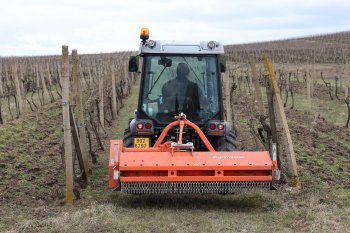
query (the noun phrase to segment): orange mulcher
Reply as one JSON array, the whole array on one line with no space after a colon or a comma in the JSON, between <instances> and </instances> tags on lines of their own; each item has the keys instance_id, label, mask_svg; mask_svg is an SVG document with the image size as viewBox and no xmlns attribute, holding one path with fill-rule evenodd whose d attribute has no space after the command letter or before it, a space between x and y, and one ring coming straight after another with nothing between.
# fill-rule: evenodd
<instances>
[{"instance_id":1,"label":"orange mulcher","mask_svg":"<svg viewBox=\"0 0 350 233\"><path fill-rule=\"evenodd\" d=\"M149 34L148 29L141 29L140 54L129 59L129 71L136 73L139 69L139 58L142 57L141 84L138 106L134 118L130 120L128 127L125 131L123 140L112 140L110 148L109 175L109 188L131 194L154 193L217 193L226 194L265 189L270 189L274 180L279 179L279 173L275 146L272 144L272 152L264 151L236 151L236 135L224 119L221 88L221 77L220 73L225 71L225 63L222 57L224 52L222 43L213 41L205 42L173 42L148 40Z\"/></svg>"}]
</instances>

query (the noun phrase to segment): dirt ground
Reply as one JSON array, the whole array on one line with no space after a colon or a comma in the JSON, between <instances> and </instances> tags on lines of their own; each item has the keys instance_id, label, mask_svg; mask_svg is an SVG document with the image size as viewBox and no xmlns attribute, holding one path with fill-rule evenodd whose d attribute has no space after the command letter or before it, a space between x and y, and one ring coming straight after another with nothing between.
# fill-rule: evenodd
<instances>
[{"instance_id":1,"label":"dirt ground","mask_svg":"<svg viewBox=\"0 0 350 233\"><path fill-rule=\"evenodd\" d=\"M350 135L350 130L342 125L336 125L329 122L322 116L322 112L327 110L327 106L322 106L325 108L317 110L319 114L315 115L306 111L286 108L286 112L293 142L302 179L306 179L303 185L304 188L312 186L309 182L320 182L332 186L337 185L337 187L350 188L350 145L349 141ZM250 150L255 150L261 148L260 143L257 146L254 139L256 134L252 134L249 127L249 120L253 119L254 126L258 126L256 118L257 112L252 113L251 108L243 103L254 103L252 97L237 94L236 99L234 104L239 111L236 115L238 132L238 141L241 149Z\"/></svg>"},{"instance_id":2,"label":"dirt ground","mask_svg":"<svg viewBox=\"0 0 350 233\"><path fill-rule=\"evenodd\" d=\"M134 196L111 192L107 187L107 173L108 151L99 152L98 163L93 166L90 183L86 188L81 190L81 199L76 200L73 207L64 206L64 175L60 148L62 133L61 126L61 106L57 102L44 108L37 114L32 114L2 126L0 132L0 231L7 232L331 232L345 232L349 229L350 215L350 130L339 125L328 119L321 116L317 118L304 109L286 109L289 124L297 158L302 186L301 190L296 189L287 184L279 184L277 190L266 193L257 193L237 195L149 195ZM239 145L239 149L252 150L261 147L250 130L249 122L252 118L252 125L258 126L247 103L252 101L251 97L236 92L234 103ZM110 138L120 138L128 120L134 110L137 96L137 88L134 88L132 94L110 132ZM327 110L327 105L333 105L337 102L328 101L321 112ZM108 138L104 143L108 146Z\"/></svg>"},{"instance_id":3,"label":"dirt ground","mask_svg":"<svg viewBox=\"0 0 350 233\"><path fill-rule=\"evenodd\" d=\"M21 219L21 213L20 209L29 209L45 205L48 203L54 203L58 204L64 197L64 178L61 153L60 148L62 133L60 125L62 118L59 104L55 103L47 106L37 113L31 113L26 116L8 123L0 127L0 219L0 230L4 227L3 222L13 223ZM18 219L15 215L19 215Z\"/></svg>"}]
</instances>

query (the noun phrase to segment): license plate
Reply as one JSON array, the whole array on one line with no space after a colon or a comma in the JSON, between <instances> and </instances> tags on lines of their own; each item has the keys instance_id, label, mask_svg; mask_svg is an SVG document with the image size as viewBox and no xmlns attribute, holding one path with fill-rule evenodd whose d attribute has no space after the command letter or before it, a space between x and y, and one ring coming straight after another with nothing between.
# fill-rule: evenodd
<instances>
[{"instance_id":1,"label":"license plate","mask_svg":"<svg viewBox=\"0 0 350 233\"><path fill-rule=\"evenodd\" d=\"M149 138L134 138L134 147L137 148L149 148L150 143L149 142Z\"/></svg>"}]
</instances>

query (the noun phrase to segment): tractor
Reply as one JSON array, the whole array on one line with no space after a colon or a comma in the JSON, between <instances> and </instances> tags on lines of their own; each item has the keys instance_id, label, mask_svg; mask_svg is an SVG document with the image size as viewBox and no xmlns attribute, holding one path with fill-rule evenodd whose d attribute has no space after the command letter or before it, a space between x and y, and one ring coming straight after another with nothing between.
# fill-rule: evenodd
<instances>
[{"instance_id":1,"label":"tractor","mask_svg":"<svg viewBox=\"0 0 350 233\"><path fill-rule=\"evenodd\" d=\"M109 175L109 188L131 194L156 193L211 193L230 194L254 190L271 189L273 182L278 179L279 174L276 151L237 151L235 131L231 129L230 125L224 118L224 109L223 105L221 75L226 69L223 44L216 41L184 42L149 40L149 32L148 28L142 28L140 35L140 47L138 56L131 56L129 60L129 72L141 72L140 89L137 108L124 133L123 140L112 140L110 148Z\"/></svg>"}]
</instances>

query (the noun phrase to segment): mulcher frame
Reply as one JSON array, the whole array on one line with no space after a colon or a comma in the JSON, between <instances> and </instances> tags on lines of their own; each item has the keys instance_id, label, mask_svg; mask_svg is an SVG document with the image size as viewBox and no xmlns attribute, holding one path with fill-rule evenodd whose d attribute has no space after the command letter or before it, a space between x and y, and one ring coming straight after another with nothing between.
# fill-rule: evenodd
<instances>
[{"instance_id":1,"label":"mulcher frame","mask_svg":"<svg viewBox=\"0 0 350 233\"><path fill-rule=\"evenodd\" d=\"M276 158L271 158L269 151L243 151L221 152L215 151L205 135L197 125L187 120L185 115L179 115L178 120L167 125L153 147L149 148L126 148L122 146L123 144L122 140L112 140L110 150L109 173L109 187L117 190L124 184L131 182L149 182L150 184L156 182L228 182L260 182L272 182L274 178L275 173L278 169ZM182 144L182 131L185 126L192 127L196 132L207 147L208 151L194 151L192 144ZM169 130L175 126L179 126L180 132L178 142L163 141ZM157 185L150 185L149 187L157 188ZM127 184L122 186L129 187ZM128 193L127 190L121 190Z\"/></svg>"}]
</instances>

